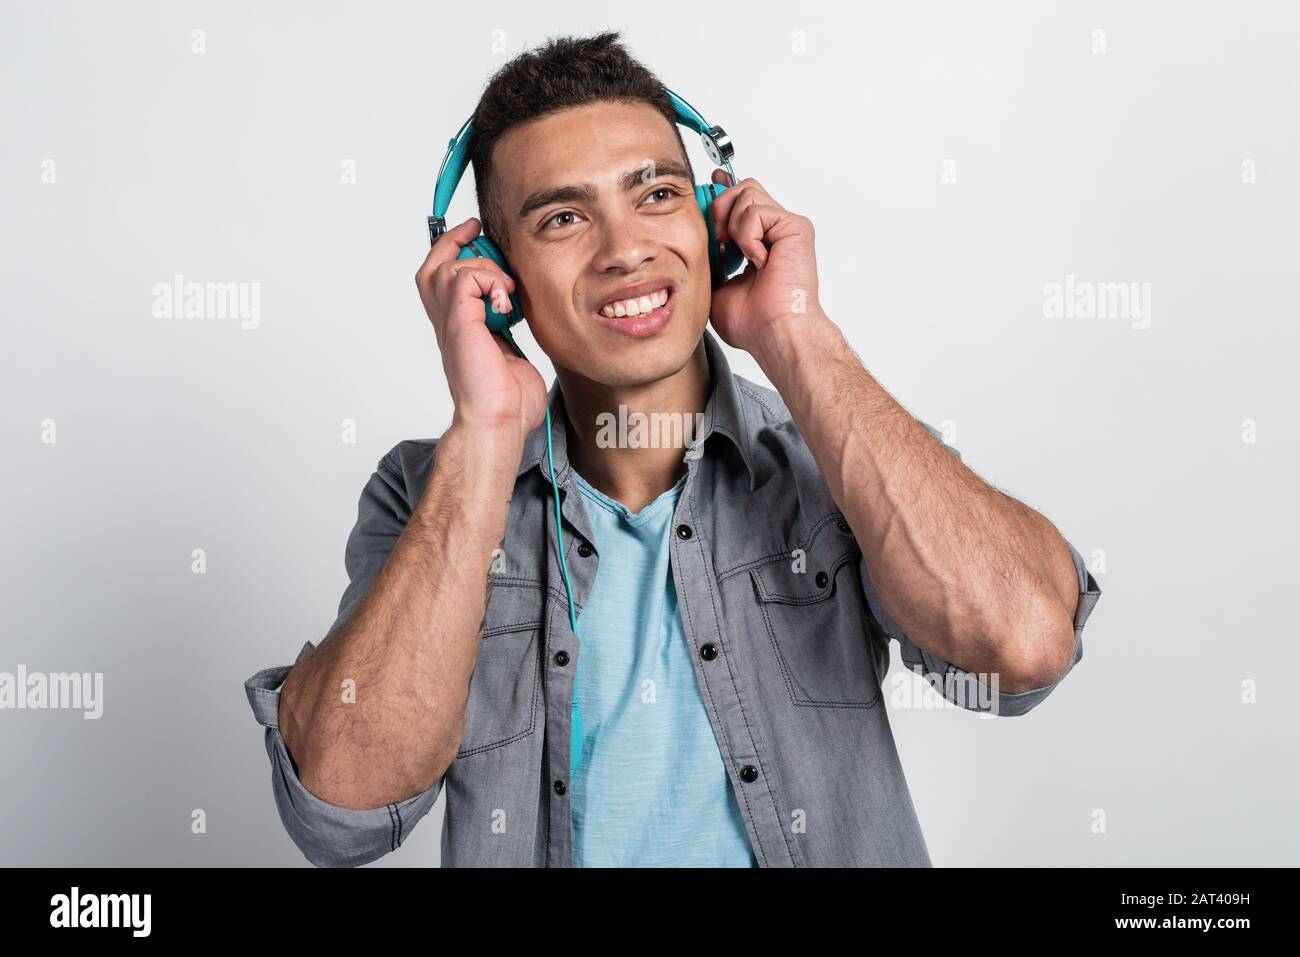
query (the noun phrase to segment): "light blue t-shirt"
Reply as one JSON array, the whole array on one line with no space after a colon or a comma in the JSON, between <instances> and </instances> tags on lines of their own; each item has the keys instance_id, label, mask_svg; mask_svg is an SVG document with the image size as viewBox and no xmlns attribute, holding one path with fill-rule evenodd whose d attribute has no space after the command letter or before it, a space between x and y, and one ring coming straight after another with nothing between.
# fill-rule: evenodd
<instances>
[{"instance_id":1,"label":"light blue t-shirt","mask_svg":"<svg viewBox=\"0 0 1300 957\"><path fill-rule=\"evenodd\" d=\"M697 681L690 648L681 624L670 563L670 538L673 514L685 479L636 514L572 473L585 500L600 563L592 592L576 624L580 644L574 689L570 787L574 867L750 867L757 866Z\"/></svg>"}]
</instances>

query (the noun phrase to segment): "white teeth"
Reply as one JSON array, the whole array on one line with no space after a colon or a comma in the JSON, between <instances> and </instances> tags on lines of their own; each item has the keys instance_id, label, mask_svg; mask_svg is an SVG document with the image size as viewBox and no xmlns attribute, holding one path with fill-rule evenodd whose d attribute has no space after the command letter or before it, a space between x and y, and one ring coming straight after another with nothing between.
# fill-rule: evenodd
<instances>
[{"instance_id":1,"label":"white teeth","mask_svg":"<svg viewBox=\"0 0 1300 957\"><path fill-rule=\"evenodd\" d=\"M648 313L665 304L669 297L669 291L665 288L654 293L636 298L619 301L602 307L599 313L608 318L628 316L632 317Z\"/></svg>"}]
</instances>

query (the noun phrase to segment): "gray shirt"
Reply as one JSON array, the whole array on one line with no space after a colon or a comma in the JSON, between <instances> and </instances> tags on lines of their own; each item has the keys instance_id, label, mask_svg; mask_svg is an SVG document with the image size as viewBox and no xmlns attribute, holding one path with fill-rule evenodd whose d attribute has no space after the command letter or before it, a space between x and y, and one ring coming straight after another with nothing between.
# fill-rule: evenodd
<instances>
[{"instance_id":1,"label":"gray shirt","mask_svg":"<svg viewBox=\"0 0 1300 957\"><path fill-rule=\"evenodd\" d=\"M883 609L856 541L778 393L732 374L719 343L705 331L713 388L674 517L671 567L699 686L760 867L931 865L881 697L893 639L904 662L952 702L969 710L1021 716L1048 696L1058 682L1017 694L995 694L988 683L915 646ZM277 727L279 689L291 665L261 670L245 683L248 699L265 732L274 796L283 825L309 861L319 866L364 865L399 847L445 787L447 795L441 846L443 866L572 866L570 812L567 790L574 666L581 652L569 620L556 547L555 520L543 423L527 437L510 506L501 564L490 588L459 753L442 778L426 791L383 807L360 810L332 806L304 789ZM364 487L344 558L349 580L331 634L345 623L384 563L426 486L436 453L436 438L401 441L384 456ZM555 476L562 495L564 546L578 612L592 589L600 557L566 456L563 400L557 386L551 390ZM1101 592L1076 548L1067 542L1080 583L1072 667L1082 658L1082 629Z\"/></svg>"}]
</instances>

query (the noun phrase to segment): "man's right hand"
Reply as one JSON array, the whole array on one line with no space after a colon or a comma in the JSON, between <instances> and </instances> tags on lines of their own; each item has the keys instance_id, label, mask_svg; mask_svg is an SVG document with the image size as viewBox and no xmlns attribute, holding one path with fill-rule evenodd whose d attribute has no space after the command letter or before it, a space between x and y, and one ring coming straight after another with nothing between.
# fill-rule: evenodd
<instances>
[{"instance_id":1,"label":"man's right hand","mask_svg":"<svg viewBox=\"0 0 1300 957\"><path fill-rule=\"evenodd\" d=\"M453 424L474 431L506 431L520 440L543 419L547 397L544 380L533 366L513 353L505 339L487 329L485 295L503 312L510 310L509 295L515 291L515 281L488 258L457 259L462 248L480 234L480 221L473 217L442 234L415 275L418 291L435 332L455 410Z\"/></svg>"}]
</instances>

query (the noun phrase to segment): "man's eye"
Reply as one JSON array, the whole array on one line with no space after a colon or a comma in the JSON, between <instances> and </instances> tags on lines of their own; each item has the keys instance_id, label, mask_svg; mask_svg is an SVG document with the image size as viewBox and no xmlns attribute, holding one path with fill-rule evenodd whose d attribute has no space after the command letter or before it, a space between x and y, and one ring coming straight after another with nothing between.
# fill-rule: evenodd
<instances>
[{"instance_id":1,"label":"man's eye","mask_svg":"<svg viewBox=\"0 0 1300 957\"><path fill-rule=\"evenodd\" d=\"M562 211L549 218L543 225L544 230L552 227L549 225L564 216L570 216L570 217L578 215L573 211ZM564 223L563 225L569 225L569 223Z\"/></svg>"},{"instance_id":2,"label":"man's eye","mask_svg":"<svg viewBox=\"0 0 1300 957\"><path fill-rule=\"evenodd\" d=\"M653 196L662 193L667 194L663 200L659 200L656 204L660 204L667 201L667 199L678 195L680 194L674 189L666 186L657 188L648 195Z\"/></svg>"}]
</instances>

